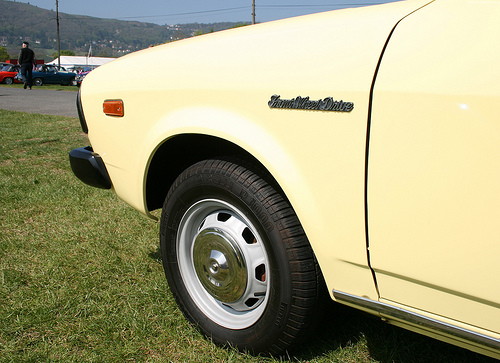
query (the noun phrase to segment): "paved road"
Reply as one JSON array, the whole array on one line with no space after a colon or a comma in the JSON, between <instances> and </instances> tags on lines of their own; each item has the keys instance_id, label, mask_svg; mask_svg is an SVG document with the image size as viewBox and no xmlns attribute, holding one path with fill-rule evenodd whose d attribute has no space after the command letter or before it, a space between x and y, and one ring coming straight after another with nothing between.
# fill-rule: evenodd
<instances>
[{"instance_id":1,"label":"paved road","mask_svg":"<svg viewBox=\"0 0 500 363\"><path fill-rule=\"evenodd\" d=\"M33 90L18 88L4 87L0 86L0 109L53 115L73 117L78 117L76 106L76 100L77 92L65 91L45 90L39 87L33 87Z\"/></svg>"}]
</instances>

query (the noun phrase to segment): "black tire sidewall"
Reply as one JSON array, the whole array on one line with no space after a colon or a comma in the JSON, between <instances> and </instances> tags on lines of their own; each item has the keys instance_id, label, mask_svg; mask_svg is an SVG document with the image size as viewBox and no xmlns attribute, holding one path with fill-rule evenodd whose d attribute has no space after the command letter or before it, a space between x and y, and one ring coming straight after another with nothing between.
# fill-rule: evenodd
<instances>
[{"instance_id":1,"label":"black tire sidewall","mask_svg":"<svg viewBox=\"0 0 500 363\"><path fill-rule=\"evenodd\" d=\"M160 237L163 264L169 285L179 306L186 317L200 328L203 333L211 338L215 343L224 344L228 341L241 348L257 352L272 351L279 353L279 349L271 347L283 333L284 328L292 301L291 274L286 250L281 242L282 238L270 212L263 206L263 197L247 186L228 176L204 170L198 175L189 175L177 186L167 198L164 206L161 220ZM232 205L244 213L254 226L259 234L263 238L271 268L270 293L265 310L259 320L250 327L239 330L228 329L217 324L204 315L197 307L184 286L177 263L176 236L180 221L188 208L202 199L216 199L224 201Z\"/></svg>"}]
</instances>

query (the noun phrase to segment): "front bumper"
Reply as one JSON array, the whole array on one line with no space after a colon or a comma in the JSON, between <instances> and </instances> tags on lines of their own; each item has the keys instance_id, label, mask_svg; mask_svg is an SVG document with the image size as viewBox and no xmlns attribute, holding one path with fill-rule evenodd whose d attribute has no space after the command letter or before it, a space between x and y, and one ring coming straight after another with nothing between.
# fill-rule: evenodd
<instances>
[{"instance_id":1,"label":"front bumper","mask_svg":"<svg viewBox=\"0 0 500 363\"><path fill-rule=\"evenodd\" d=\"M111 189L112 183L104 163L100 155L94 152L91 146L73 149L69 154L70 163L73 173L83 182L91 186L103 189Z\"/></svg>"}]
</instances>

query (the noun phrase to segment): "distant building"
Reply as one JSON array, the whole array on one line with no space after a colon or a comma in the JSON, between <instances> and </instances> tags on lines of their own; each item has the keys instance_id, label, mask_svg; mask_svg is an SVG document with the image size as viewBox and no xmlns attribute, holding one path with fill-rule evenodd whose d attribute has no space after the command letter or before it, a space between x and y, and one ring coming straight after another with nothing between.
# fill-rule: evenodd
<instances>
[{"instance_id":1,"label":"distant building","mask_svg":"<svg viewBox=\"0 0 500 363\"><path fill-rule=\"evenodd\" d=\"M109 62L116 58L95 57L75 56L60 56L60 66L67 68L96 68L99 66ZM52 61L46 64L51 64L58 65L58 57Z\"/></svg>"}]
</instances>

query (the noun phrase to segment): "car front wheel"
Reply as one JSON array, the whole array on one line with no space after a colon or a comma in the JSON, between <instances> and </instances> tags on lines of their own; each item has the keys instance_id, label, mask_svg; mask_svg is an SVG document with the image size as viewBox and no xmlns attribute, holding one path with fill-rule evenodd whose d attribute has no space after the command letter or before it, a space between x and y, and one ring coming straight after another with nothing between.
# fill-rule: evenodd
<instances>
[{"instance_id":1,"label":"car front wheel","mask_svg":"<svg viewBox=\"0 0 500 363\"><path fill-rule=\"evenodd\" d=\"M311 248L295 213L278 189L251 169L224 160L207 160L192 166L179 176L169 191L162 210L160 237L163 264L169 285L180 308L186 317L216 343L227 344L256 353L282 354L303 336L317 315L320 298L325 294L323 280Z\"/></svg>"},{"instance_id":2,"label":"car front wheel","mask_svg":"<svg viewBox=\"0 0 500 363\"><path fill-rule=\"evenodd\" d=\"M14 82L13 78L9 77L8 77L4 79L4 83L8 85L13 84L13 80Z\"/></svg>"},{"instance_id":3,"label":"car front wheel","mask_svg":"<svg viewBox=\"0 0 500 363\"><path fill-rule=\"evenodd\" d=\"M43 80L40 78L34 78L33 81L33 85L38 86L42 86L43 84Z\"/></svg>"}]
</instances>

